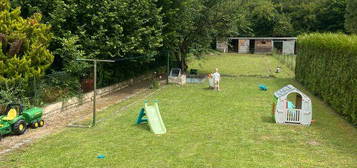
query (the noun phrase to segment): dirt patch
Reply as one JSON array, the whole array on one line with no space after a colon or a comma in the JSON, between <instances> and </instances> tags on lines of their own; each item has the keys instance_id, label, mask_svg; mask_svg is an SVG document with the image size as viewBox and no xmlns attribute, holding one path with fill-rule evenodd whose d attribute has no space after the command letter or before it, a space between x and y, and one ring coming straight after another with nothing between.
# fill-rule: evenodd
<instances>
[{"instance_id":1,"label":"dirt patch","mask_svg":"<svg viewBox=\"0 0 357 168\"><path fill-rule=\"evenodd\" d=\"M307 142L309 145L316 146L320 145L320 143L316 141L312 140Z\"/></svg>"},{"instance_id":2,"label":"dirt patch","mask_svg":"<svg viewBox=\"0 0 357 168\"><path fill-rule=\"evenodd\" d=\"M29 128L25 134L19 136L11 135L5 137L1 140L0 153L0 157L5 154L21 147L22 146L30 144L39 139L52 134L57 133L63 130L69 124L78 121L86 119L90 117L92 112L92 102L89 102L82 105L67 111L55 113L48 114L43 117L46 123L44 127L40 128L34 129ZM104 109L114 104L116 104L133 96L144 92L148 90L149 81L143 81L145 82L138 83L118 91L107 96L103 97L97 99L97 109L98 113Z\"/></svg>"},{"instance_id":3,"label":"dirt patch","mask_svg":"<svg viewBox=\"0 0 357 168\"><path fill-rule=\"evenodd\" d=\"M261 136L260 139L264 141L270 140L272 138L268 136Z\"/></svg>"}]
</instances>

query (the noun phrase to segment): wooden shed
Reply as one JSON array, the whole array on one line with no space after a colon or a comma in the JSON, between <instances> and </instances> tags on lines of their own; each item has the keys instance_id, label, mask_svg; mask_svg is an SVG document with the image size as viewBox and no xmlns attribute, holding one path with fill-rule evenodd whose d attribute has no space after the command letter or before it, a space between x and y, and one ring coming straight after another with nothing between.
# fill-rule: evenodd
<instances>
[{"instance_id":1,"label":"wooden shed","mask_svg":"<svg viewBox=\"0 0 357 168\"><path fill-rule=\"evenodd\" d=\"M261 54L269 54L273 52L274 51L279 54L292 55L294 55L296 50L296 44L297 38L295 37L230 37L225 41L223 41L217 42L217 50L219 50L223 52L232 52L246 54L246 53Z\"/></svg>"}]
</instances>

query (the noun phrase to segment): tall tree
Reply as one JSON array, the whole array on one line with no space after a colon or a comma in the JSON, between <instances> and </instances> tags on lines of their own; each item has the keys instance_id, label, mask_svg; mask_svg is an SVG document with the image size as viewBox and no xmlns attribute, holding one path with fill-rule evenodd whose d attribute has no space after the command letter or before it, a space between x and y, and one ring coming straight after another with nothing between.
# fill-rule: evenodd
<instances>
[{"instance_id":1,"label":"tall tree","mask_svg":"<svg viewBox=\"0 0 357 168\"><path fill-rule=\"evenodd\" d=\"M289 18L294 29L294 36L302 33L317 32L345 32L344 23L344 19L346 4L346 0L321 0L317 1L305 0L286 0L282 1L278 0L272 0L276 9L278 13L283 14Z\"/></svg>"},{"instance_id":2,"label":"tall tree","mask_svg":"<svg viewBox=\"0 0 357 168\"><path fill-rule=\"evenodd\" d=\"M45 24L40 23L42 17L41 14L37 13L26 19L22 18L20 15L20 7L10 11L9 5L4 5L0 12L0 82L12 83L19 79L26 81L30 78L39 76L44 74L44 72L52 63L54 57L47 48L52 37L50 30L50 26Z\"/></svg>"},{"instance_id":3,"label":"tall tree","mask_svg":"<svg viewBox=\"0 0 357 168\"><path fill-rule=\"evenodd\" d=\"M357 1L355 0L347 0L347 5L346 12L347 10L345 17L346 19L345 26L348 32L357 34Z\"/></svg>"},{"instance_id":4,"label":"tall tree","mask_svg":"<svg viewBox=\"0 0 357 168\"><path fill-rule=\"evenodd\" d=\"M275 7L281 15L282 14L283 14L287 16L291 22L292 26L294 30L293 35L310 32L316 31L316 11L318 7L317 6L317 1L305 0L286 0L282 1L278 0L273 0Z\"/></svg>"},{"instance_id":5,"label":"tall tree","mask_svg":"<svg viewBox=\"0 0 357 168\"><path fill-rule=\"evenodd\" d=\"M209 48L212 41L219 37L223 37L226 35L233 33L233 30L238 27L234 25L238 24L237 17L239 12L239 5L241 1L227 0L159 0L158 5L164 10L162 11L164 18L165 26L163 30L164 34L164 48L173 52L177 60L180 64L179 66L185 71L188 68L187 63L187 58L190 56L199 56Z\"/></svg>"},{"instance_id":6,"label":"tall tree","mask_svg":"<svg viewBox=\"0 0 357 168\"><path fill-rule=\"evenodd\" d=\"M270 1L262 1L257 0L255 1L250 1L248 4L248 8L251 12L247 14L250 21L252 30L254 36L290 36L294 35L294 29L289 15L285 14L281 7L283 6L279 1L278 3Z\"/></svg>"},{"instance_id":7,"label":"tall tree","mask_svg":"<svg viewBox=\"0 0 357 168\"><path fill-rule=\"evenodd\" d=\"M344 25L345 21L346 1L344 0L324 0L319 2L317 7L316 10L316 30L322 32L345 32L345 30Z\"/></svg>"},{"instance_id":8,"label":"tall tree","mask_svg":"<svg viewBox=\"0 0 357 168\"><path fill-rule=\"evenodd\" d=\"M273 3L269 1L251 1L249 5L249 11L251 11L250 15L249 13L249 18L252 24L252 28L255 36L272 36L275 22L275 18L277 14L277 12L274 7Z\"/></svg>"},{"instance_id":9,"label":"tall tree","mask_svg":"<svg viewBox=\"0 0 357 168\"><path fill-rule=\"evenodd\" d=\"M122 65L109 65L101 67L105 80L112 82L113 81L121 80L135 72L141 72L144 64L152 62L157 54L158 48L162 46L162 28L163 24L160 9L156 7L155 0L105 0L93 2L92 0L55 0L52 3L47 0L35 0L31 1L25 0L15 0L14 4L21 4L23 10L30 14L34 11L41 11L46 16L45 21L51 24L55 35L55 41L50 45L56 56L56 67L52 67L59 70L65 70L71 67L78 70L76 65L65 66L69 64L79 64L72 60L77 57L81 57L104 59L118 59L132 57L146 57L139 59L135 59L136 62L127 63Z\"/></svg>"},{"instance_id":10,"label":"tall tree","mask_svg":"<svg viewBox=\"0 0 357 168\"><path fill-rule=\"evenodd\" d=\"M282 36L288 37L293 36L295 35L293 25L292 25L290 17L286 16L288 15L281 14L277 14L275 17L273 30L272 35L272 36L279 37L284 37Z\"/></svg>"}]
</instances>

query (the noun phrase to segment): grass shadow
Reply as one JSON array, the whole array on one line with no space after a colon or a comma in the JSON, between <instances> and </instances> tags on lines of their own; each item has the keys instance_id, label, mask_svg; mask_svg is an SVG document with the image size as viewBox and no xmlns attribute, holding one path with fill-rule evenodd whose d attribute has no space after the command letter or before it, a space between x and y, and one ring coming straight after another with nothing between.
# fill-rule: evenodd
<instances>
[{"instance_id":1,"label":"grass shadow","mask_svg":"<svg viewBox=\"0 0 357 168\"><path fill-rule=\"evenodd\" d=\"M201 89L204 90L212 90L213 92L213 89L208 87L204 87L204 88Z\"/></svg>"},{"instance_id":2,"label":"grass shadow","mask_svg":"<svg viewBox=\"0 0 357 168\"><path fill-rule=\"evenodd\" d=\"M138 128L143 130L148 131L150 132L150 128L148 124L149 123L144 123L140 124L134 124L134 126Z\"/></svg>"},{"instance_id":3,"label":"grass shadow","mask_svg":"<svg viewBox=\"0 0 357 168\"><path fill-rule=\"evenodd\" d=\"M262 116L261 119L262 122L268 123L275 124L275 122L272 117L273 116Z\"/></svg>"}]
</instances>

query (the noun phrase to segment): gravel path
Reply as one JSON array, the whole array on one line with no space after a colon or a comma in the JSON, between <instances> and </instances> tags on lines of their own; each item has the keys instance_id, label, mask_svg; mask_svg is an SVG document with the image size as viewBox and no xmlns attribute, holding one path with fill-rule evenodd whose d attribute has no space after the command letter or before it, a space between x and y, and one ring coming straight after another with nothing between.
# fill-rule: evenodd
<instances>
[{"instance_id":1,"label":"gravel path","mask_svg":"<svg viewBox=\"0 0 357 168\"><path fill-rule=\"evenodd\" d=\"M1 140L0 145L0 157L5 154L12 151L24 146L24 145L28 145L43 137L62 131L65 127L74 122L77 122L91 117L92 107L92 101L73 109L63 112L47 115L43 117L46 123L44 127L35 129L28 128L25 134L19 136L11 135L5 137ZM148 89L149 83L148 81L143 81L145 82L138 83L118 91L107 96L103 97L97 99L97 112L99 113L104 109L112 105L149 90Z\"/></svg>"}]
</instances>

